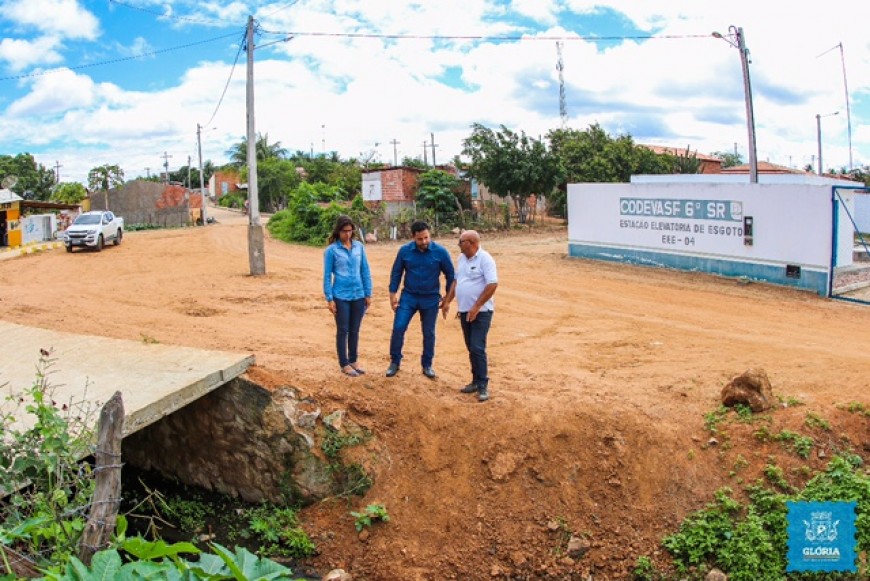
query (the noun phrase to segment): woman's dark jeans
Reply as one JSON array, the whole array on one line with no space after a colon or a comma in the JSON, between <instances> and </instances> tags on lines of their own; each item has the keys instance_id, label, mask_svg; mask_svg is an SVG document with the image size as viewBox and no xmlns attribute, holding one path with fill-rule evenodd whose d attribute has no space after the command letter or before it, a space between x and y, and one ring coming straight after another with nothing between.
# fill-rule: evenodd
<instances>
[{"instance_id":1,"label":"woman's dark jeans","mask_svg":"<svg viewBox=\"0 0 870 581\"><path fill-rule=\"evenodd\" d=\"M358 353L359 333L361 322L366 310L365 298L352 301L346 301L338 299L334 299L336 307L335 317L337 330L336 335L336 345L340 368L343 368L358 361Z\"/></svg>"}]
</instances>

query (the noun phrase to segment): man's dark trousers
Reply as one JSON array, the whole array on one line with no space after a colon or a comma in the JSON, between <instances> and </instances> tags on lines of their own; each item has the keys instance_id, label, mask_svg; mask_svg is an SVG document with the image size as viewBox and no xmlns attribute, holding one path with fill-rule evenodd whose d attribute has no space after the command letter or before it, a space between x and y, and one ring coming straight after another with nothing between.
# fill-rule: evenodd
<instances>
[{"instance_id":1,"label":"man's dark trousers","mask_svg":"<svg viewBox=\"0 0 870 581\"><path fill-rule=\"evenodd\" d=\"M486 350L487 336L490 329L493 313L492 311L480 311L472 322L467 321L467 313L460 313L461 326L471 365L472 375L472 382L479 387L486 388L489 380L488 373L488 363Z\"/></svg>"},{"instance_id":2,"label":"man's dark trousers","mask_svg":"<svg viewBox=\"0 0 870 581\"><path fill-rule=\"evenodd\" d=\"M401 361L405 333L415 313L419 312L423 336L423 351L421 357L421 364L423 368L431 367L434 359L435 337L435 331L439 307L439 303L441 299L439 295L415 295L404 291L400 298L398 307L395 313L390 345L390 355L392 364L400 365Z\"/></svg>"}]
</instances>

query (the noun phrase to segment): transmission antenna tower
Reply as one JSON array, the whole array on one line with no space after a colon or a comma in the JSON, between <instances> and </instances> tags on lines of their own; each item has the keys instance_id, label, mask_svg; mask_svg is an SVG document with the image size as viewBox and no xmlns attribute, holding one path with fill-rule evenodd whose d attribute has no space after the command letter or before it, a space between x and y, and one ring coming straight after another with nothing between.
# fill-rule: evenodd
<instances>
[{"instance_id":1,"label":"transmission antenna tower","mask_svg":"<svg viewBox=\"0 0 870 581\"><path fill-rule=\"evenodd\" d=\"M556 68L558 72L559 80L559 108L562 128L564 129L567 124L567 116L566 98L563 71L564 67L562 53L562 41L556 41L557 55L557 63Z\"/></svg>"}]
</instances>

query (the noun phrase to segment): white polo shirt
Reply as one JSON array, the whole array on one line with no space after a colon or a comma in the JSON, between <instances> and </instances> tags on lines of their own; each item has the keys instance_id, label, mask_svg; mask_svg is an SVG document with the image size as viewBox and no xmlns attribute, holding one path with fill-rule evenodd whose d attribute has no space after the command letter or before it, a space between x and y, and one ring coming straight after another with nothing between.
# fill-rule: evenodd
<instances>
[{"instance_id":1,"label":"white polo shirt","mask_svg":"<svg viewBox=\"0 0 870 581\"><path fill-rule=\"evenodd\" d=\"M456 270L456 292L457 308L459 312L469 312L487 285L498 282L496 263L489 253L479 247L477 254L470 258L460 253ZM491 297L479 310L484 311L494 311L494 302Z\"/></svg>"}]
</instances>

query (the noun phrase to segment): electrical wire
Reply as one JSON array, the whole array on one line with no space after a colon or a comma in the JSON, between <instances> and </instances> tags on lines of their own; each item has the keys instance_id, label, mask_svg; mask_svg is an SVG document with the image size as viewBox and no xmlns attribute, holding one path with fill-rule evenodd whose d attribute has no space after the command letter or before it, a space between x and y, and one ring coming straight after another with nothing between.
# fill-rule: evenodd
<instances>
[{"instance_id":1,"label":"electrical wire","mask_svg":"<svg viewBox=\"0 0 870 581\"><path fill-rule=\"evenodd\" d=\"M212 20L198 19L167 14L164 12L159 12L117 0L108 0L110 4L115 4L130 9L157 16L161 18L178 21L217 26L225 26L226 23L218 20Z\"/></svg>"},{"instance_id":2,"label":"electrical wire","mask_svg":"<svg viewBox=\"0 0 870 581\"><path fill-rule=\"evenodd\" d=\"M136 55L92 63L70 66L18 75L0 77L0 81L16 80L20 79L36 77L57 73L67 70L79 70L134 60L145 57L166 53L221 40L230 37L237 36L238 32L227 34L212 38L173 47L142 53Z\"/></svg>"},{"instance_id":3,"label":"electrical wire","mask_svg":"<svg viewBox=\"0 0 870 581\"><path fill-rule=\"evenodd\" d=\"M409 40L465 40L488 41L600 41L635 40L683 39L702 38L711 38L711 34L685 35L636 35L614 36L497 36L475 35L424 35L402 34L352 33L305 32L293 31L277 31L261 30L265 34L274 34L292 36L357 38L370 39Z\"/></svg>"},{"instance_id":4,"label":"electrical wire","mask_svg":"<svg viewBox=\"0 0 870 581\"><path fill-rule=\"evenodd\" d=\"M246 36L247 31L246 30L239 44L239 48L235 58L227 81L223 91L215 109L209 121L202 126L207 128L212 122L216 116L220 108L233 76L236 65L243 50L245 48Z\"/></svg>"}]
</instances>

